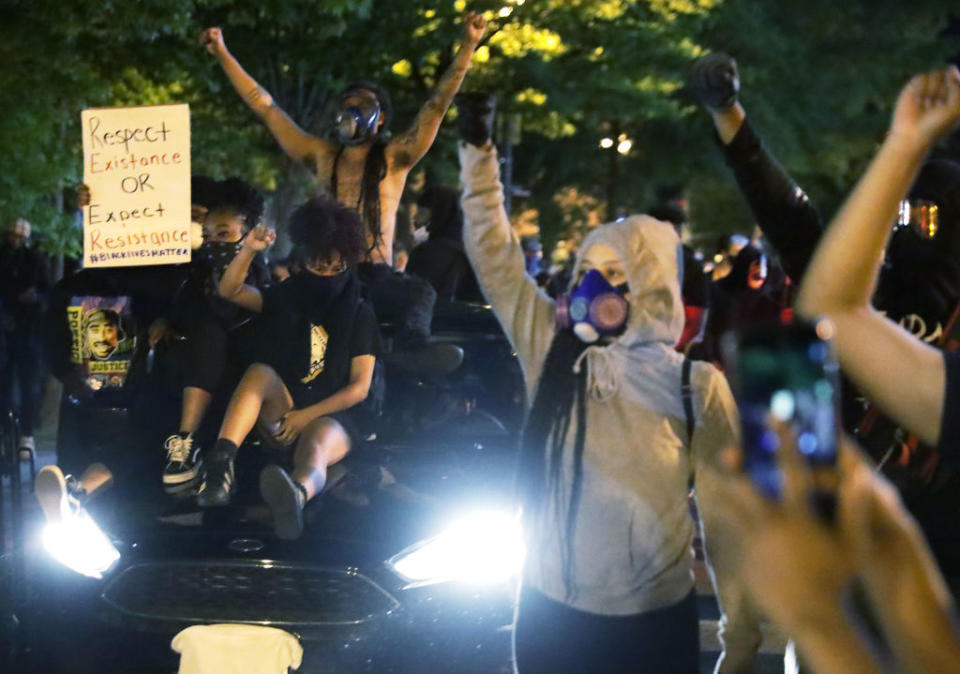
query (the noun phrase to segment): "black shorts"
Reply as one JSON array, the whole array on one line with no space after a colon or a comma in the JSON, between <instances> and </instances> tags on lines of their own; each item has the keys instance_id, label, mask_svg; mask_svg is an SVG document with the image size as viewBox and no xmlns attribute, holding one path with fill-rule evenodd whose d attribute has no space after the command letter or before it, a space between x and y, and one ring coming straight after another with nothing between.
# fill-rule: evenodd
<instances>
[{"instance_id":1,"label":"black shorts","mask_svg":"<svg viewBox=\"0 0 960 674\"><path fill-rule=\"evenodd\" d=\"M324 418L335 420L344 430L349 438L350 446L348 451L352 451L365 441L367 435L363 434L355 419L356 415L350 410L345 410L324 416ZM256 430L263 446L269 450L287 452L291 454L296 444L296 440L286 444L278 442L269 429L258 421Z\"/></svg>"}]
</instances>

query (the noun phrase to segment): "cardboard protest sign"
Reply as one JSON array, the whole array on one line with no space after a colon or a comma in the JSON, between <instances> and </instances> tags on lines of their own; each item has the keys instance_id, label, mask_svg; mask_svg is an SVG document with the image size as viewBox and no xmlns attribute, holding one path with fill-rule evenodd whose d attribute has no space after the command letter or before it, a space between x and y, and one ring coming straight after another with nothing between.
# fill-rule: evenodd
<instances>
[{"instance_id":1,"label":"cardboard protest sign","mask_svg":"<svg viewBox=\"0 0 960 674\"><path fill-rule=\"evenodd\" d=\"M190 200L190 139L189 106L183 105L89 109L81 112L84 159L84 182L90 189L91 203L84 208L84 267L134 266L188 262L190 258L191 205Z\"/></svg>"}]
</instances>

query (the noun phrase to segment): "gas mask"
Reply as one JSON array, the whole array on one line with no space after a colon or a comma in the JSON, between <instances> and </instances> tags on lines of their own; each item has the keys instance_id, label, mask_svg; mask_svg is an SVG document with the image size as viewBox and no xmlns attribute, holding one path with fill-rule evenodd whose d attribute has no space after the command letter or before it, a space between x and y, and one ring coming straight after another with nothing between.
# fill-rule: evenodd
<instances>
[{"instance_id":1,"label":"gas mask","mask_svg":"<svg viewBox=\"0 0 960 674\"><path fill-rule=\"evenodd\" d=\"M593 269L587 272L569 295L562 296L557 299L557 326L561 329L572 329L575 335L585 343L594 343L602 337L620 335L626 327L629 311L629 303L624 296L628 290L627 283L614 288L598 270Z\"/></svg>"},{"instance_id":2,"label":"gas mask","mask_svg":"<svg viewBox=\"0 0 960 674\"><path fill-rule=\"evenodd\" d=\"M359 145L370 141L377 135L381 112L381 107L379 101L372 93L362 90L348 90L339 96L334 122L334 129L338 141L345 145Z\"/></svg>"}]
</instances>

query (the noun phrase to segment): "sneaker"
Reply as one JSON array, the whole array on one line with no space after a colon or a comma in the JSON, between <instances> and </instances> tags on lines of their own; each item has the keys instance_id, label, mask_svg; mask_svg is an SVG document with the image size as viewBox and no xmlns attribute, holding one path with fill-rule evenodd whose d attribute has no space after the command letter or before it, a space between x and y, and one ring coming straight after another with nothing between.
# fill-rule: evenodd
<instances>
[{"instance_id":1,"label":"sneaker","mask_svg":"<svg viewBox=\"0 0 960 674\"><path fill-rule=\"evenodd\" d=\"M384 357L385 362L389 365L397 367L411 373L422 376L440 376L448 374L456 370L462 363L464 356L463 350L457 345L439 342L428 342L421 345L398 348Z\"/></svg>"},{"instance_id":2,"label":"sneaker","mask_svg":"<svg viewBox=\"0 0 960 674\"><path fill-rule=\"evenodd\" d=\"M306 501L306 494L301 486L293 482L289 476L279 465L269 465L261 471L259 480L261 495L273 514L274 528L278 539L293 540L300 537L304 528L303 511Z\"/></svg>"},{"instance_id":3,"label":"sneaker","mask_svg":"<svg viewBox=\"0 0 960 674\"><path fill-rule=\"evenodd\" d=\"M233 459L221 457L208 460L205 478L199 489L197 496L197 504L202 507L212 507L229 505L235 486L234 463Z\"/></svg>"},{"instance_id":4,"label":"sneaker","mask_svg":"<svg viewBox=\"0 0 960 674\"><path fill-rule=\"evenodd\" d=\"M86 492L72 475L65 476L57 465L49 465L44 467L38 472L35 482L35 492L39 503L49 523L59 523L78 514L86 497Z\"/></svg>"},{"instance_id":5,"label":"sneaker","mask_svg":"<svg viewBox=\"0 0 960 674\"><path fill-rule=\"evenodd\" d=\"M203 461L200 455L200 446L194 444L192 435L175 434L168 437L164 443L164 448L167 454L167 463L162 476L165 491L169 494L175 494L195 488L201 477Z\"/></svg>"}]
</instances>

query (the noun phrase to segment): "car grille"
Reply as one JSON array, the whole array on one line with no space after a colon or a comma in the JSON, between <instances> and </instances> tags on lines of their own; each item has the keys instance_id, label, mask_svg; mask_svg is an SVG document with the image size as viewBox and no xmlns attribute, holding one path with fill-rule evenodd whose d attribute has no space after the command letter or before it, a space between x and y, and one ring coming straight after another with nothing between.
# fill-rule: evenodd
<instances>
[{"instance_id":1,"label":"car grille","mask_svg":"<svg viewBox=\"0 0 960 674\"><path fill-rule=\"evenodd\" d=\"M103 593L103 599L122 613L136 617L183 622L232 622L277 625L345 625L362 623L395 610L400 604L377 584L354 570L333 569L264 562L168 562L137 564L129 567L111 581Z\"/></svg>"}]
</instances>

